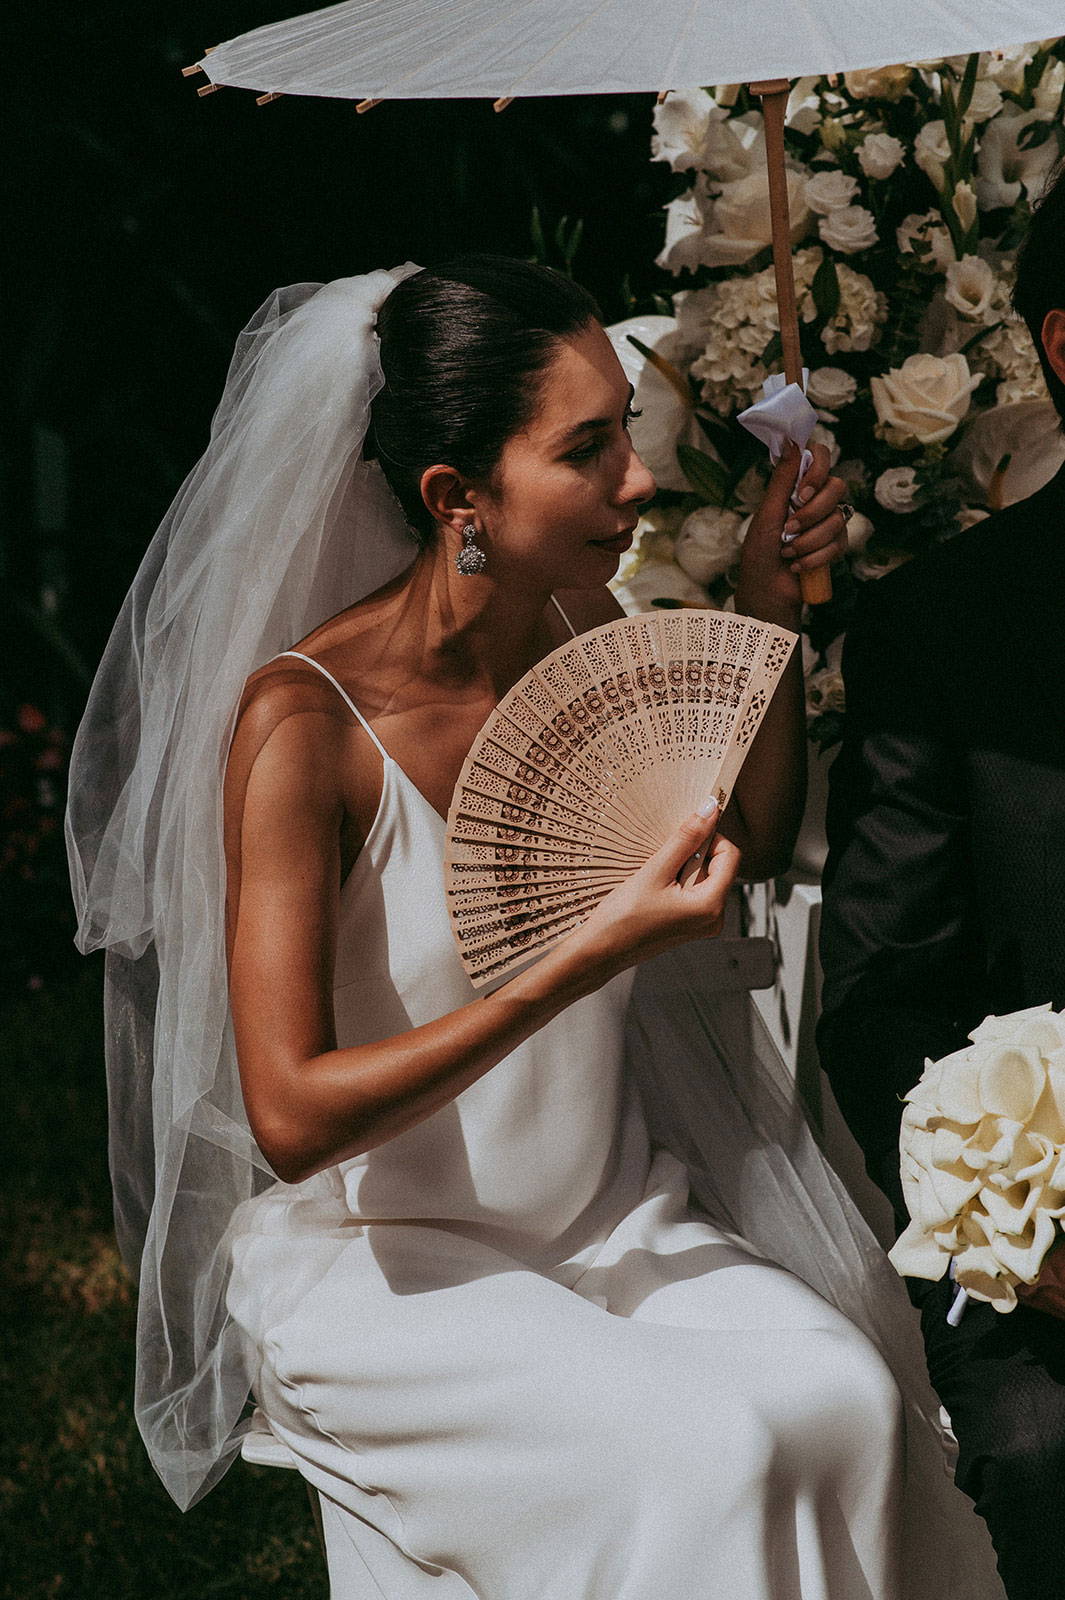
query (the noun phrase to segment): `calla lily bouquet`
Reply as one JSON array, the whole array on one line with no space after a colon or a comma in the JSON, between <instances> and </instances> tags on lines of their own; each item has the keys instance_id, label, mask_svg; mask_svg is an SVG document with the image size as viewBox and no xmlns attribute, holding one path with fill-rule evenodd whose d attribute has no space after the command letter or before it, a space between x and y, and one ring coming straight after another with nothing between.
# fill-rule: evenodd
<instances>
[{"instance_id":1,"label":"calla lily bouquet","mask_svg":"<svg viewBox=\"0 0 1065 1600\"><path fill-rule=\"evenodd\" d=\"M905 1098L900 1144L903 1192L911 1222L888 1255L900 1274L939 1281L951 1266L960 1289L1004 1312L1016 1306L1018 1285L1035 1283L1047 1251L1059 1235L1065 1212L1065 1013L1053 1013L1049 1005L987 1019L972 1032L970 1046L937 1062L928 1062L922 1079Z\"/></svg>"},{"instance_id":2,"label":"calla lily bouquet","mask_svg":"<svg viewBox=\"0 0 1065 1600\"><path fill-rule=\"evenodd\" d=\"M1064 146L1065 39L1008 50L800 81L790 97L786 139L794 267L810 399L820 415L814 438L824 442L858 512L849 523L849 572L838 574L836 602L811 614L807 705L812 736L826 748L842 735L842 690L829 648L844 630L856 587L1000 507L1033 492L1065 458L1065 448L1031 339L1009 306L1015 256L1034 200ZM660 486L615 584L623 606L728 604L748 514L760 496L767 470L762 449L735 421L780 361L780 334L769 249L770 221L761 111L743 88L672 93L656 111L652 158L670 163L679 191L667 207L665 246L657 261L675 280L655 315L630 318L608 331L637 391L633 438Z\"/></svg>"}]
</instances>

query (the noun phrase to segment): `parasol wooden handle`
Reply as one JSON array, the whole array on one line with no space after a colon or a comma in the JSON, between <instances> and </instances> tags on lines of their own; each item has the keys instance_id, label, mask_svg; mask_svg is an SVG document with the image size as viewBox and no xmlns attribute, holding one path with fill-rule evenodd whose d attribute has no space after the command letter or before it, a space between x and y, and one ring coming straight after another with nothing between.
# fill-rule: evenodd
<instances>
[{"instance_id":1,"label":"parasol wooden handle","mask_svg":"<svg viewBox=\"0 0 1065 1600\"><path fill-rule=\"evenodd\" d=\"M772 245L784 369L786 382L802 384L802 360L791 249L789 207L785 165L784 127L787 101L791 86L787 78L751 83L750 90L762 99L772 232ZM833 596L830 570L826 567L799 575L803 602L812 605L823 604Z\"/></svg>"}]
</instances>

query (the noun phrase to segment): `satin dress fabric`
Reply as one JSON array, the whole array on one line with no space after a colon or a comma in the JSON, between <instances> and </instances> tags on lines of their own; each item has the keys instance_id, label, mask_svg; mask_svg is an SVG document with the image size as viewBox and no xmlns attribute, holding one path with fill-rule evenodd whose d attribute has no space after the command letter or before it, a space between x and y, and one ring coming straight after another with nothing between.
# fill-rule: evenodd
<instances>
[{"instance_id":1,"label":"satin dress fabric","mask_svg":"<svg viewBox=\"0 0 1065 1600\"><path fill-rule=\"evenodd\" d=\"M258 1402L322 1500L333 1600L663 1600L897 1600L902 1430L898 1389L868 1340L811 1289L691 1208L685 1167L650 1142L638 1096L624 1073L623 1026L632 980L626 973L560 1014L443 1109L403 1135L297 1185L278 1184L239 1209L231 1231L230 1309L250 1343ZM339 1045L361 1045L425 1024L475 999L450 932L443 887L444 821L383 749L382 799L370 835L342 890L334 999Z\"/></svg>"}]
</instances>

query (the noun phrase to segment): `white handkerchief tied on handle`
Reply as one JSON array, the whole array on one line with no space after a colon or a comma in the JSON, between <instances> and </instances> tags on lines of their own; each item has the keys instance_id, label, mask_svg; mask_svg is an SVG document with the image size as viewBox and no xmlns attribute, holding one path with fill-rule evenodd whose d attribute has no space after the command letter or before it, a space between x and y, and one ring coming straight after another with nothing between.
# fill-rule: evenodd
<instances>
[{"instance_id":1,"label":"white handkerchief tied on handle","mask_svg":"<svg viewBox=\"0 0 1065 1600\"><path fill-rule=\"evenodd\" d=\"M782 373L771 374L763 383L763 397L738 415L738 423L767 446L771 461L775 466L789 442L798 446L802 454L796 490L810 467L813 458L808 443L817 421L817 413L804 393L809 377L809 369L802 368L802 387L795 383L788 383Z\"/></svg>"}]
</instances>

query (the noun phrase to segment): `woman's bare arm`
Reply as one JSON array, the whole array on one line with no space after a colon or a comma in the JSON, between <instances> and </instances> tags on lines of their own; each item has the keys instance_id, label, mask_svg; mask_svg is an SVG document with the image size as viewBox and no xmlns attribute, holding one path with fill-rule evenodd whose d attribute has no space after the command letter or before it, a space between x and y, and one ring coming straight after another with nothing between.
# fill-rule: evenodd
<instances>
[{"instance_id":1,"label":"woman's bare arm","mask_svg":"<svg viewBox=\"0 0 1065 1600\"><path fill-rule=\"evenodd\" d=\"M713 819L693 818L648 865L604 901L586 925L501 989L431 1023L371 1044L338 1049L332 1007L341 868L340 833L344 805L337 758L337 725L327 712L303 709L279 717L266 737L254 717L236 729L226 791L232 886L229 947L230 993L242 1087L250 1124L263 1152L282 1178L293 1182L391 1139L439 1110L567 1006L634 962L679 942L715 933L737 863L736 851L724 838L716 841L707 880L680 886L676 873L713 830Z\"/></svg>"}]
</instances>

